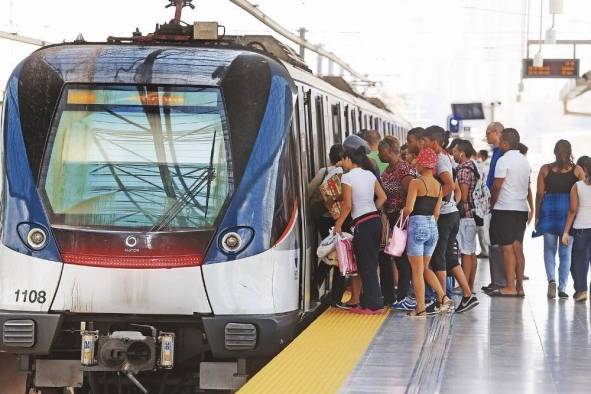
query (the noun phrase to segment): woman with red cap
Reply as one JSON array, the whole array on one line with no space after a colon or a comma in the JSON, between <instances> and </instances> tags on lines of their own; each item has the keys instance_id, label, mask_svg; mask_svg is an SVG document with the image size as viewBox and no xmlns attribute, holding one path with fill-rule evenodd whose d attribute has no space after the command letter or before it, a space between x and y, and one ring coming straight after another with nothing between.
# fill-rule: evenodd
<instances>
[{"instance_id":1,"label":"woman with red cap","mask_svg":"<svg viewBox=\"0 0 591 394\"><path fill-rule=\"evenodd\" d=\"M408 218L407 254L409 258L412 272L412 282L417 303L416 310L409 312L409 316L425 317L427 313L425 305L425 281L436 293L439 301L440 311L446 311L454 307L453 301L447 297L435 274L429 267L430 260L438 240L437 219L439 215L443 196L440 183L434 178L433 173L437 163L437 155L431 148L422 149L417 158L417 170L420 175L417 179L413 179L410 183L403 215Z\"/></svg>"}]
</instances>

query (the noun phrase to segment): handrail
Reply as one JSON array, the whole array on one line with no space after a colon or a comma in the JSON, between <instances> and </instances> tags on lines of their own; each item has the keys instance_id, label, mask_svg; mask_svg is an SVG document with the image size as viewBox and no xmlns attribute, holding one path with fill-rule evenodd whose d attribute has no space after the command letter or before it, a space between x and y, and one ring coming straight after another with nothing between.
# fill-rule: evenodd
<instances>
[{"instance_id":1,"label":"handrail","mask_svg":"<svg viewBox=\"0 0 591 394\"><path fill-rule=\"evenodd\" d=\"M337 56L334 53L324 50L321 45L313 44L288 30L283 27L264 13L257 7L245 0L229 0L246 11L270 28L289 40L318 54L327 58L337 64L352 75L354 77L365 82L374 83L367 76L355 71L352 67Z\"/></svg>"},{"instance_id":2,"label":"handrail","mask_svg":"<svg viewBox=\"0 0 591 394\"><path fill-rule=\"evenodd\" d=\"M45 46L52 43L46 41L20 35L17 33L12 33L4 31L0 31L0 38L2 38L15 41L38 46Z\"/></svg>"}]
</instances>

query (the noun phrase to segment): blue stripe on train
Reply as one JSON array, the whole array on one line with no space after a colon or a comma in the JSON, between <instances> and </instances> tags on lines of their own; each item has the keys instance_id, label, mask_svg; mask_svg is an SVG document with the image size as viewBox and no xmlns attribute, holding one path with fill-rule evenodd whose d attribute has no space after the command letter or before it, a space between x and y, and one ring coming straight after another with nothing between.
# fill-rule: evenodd
<instances>
[{"instance_id":1,"label":"blue stripe on train","mask_svg":"<svg viewBox=\"0 0 591 394\"><path fill-rule=\"evenodd\" d=\"M280 170L281 153L288 136L293 109L293 101L295 93L288 75L281 67L273 62L269 62L271 73L271 84L265 112L257 138L240 184L233 194L229 207L209 249L205 260L205 264L217 263L252 256L263 252L271 247L271 241L274 210L277 193L283 193L277 187L277 177ZM235 256L227 256L219 250L218 236L226 230L236 226L248 226L254 229L254 238L244 250Z\"/></svg>"},{"instance_id":2,"label":"blue stripe on train","mask_svg":"<svg viewBox=\"0 0 591 394\"><path fill-rule=\"evenodd\" d=\"M18 83L22 66L22 62L15 70L9 80L6 95L4 125L4 170L5 176L3 197L4 201L2 233L2 241L4 245L18 252L41 259L59 262L61 261L57 246L50 232L49 222L46 216L35 185L35 180L32 175L28 160L21 126L18 95ZM29 223L45 228L49 233L48 245L40 251L32 251L24 243L18 233L17 228L21 223Z\"/></svg>"}]
</instances>

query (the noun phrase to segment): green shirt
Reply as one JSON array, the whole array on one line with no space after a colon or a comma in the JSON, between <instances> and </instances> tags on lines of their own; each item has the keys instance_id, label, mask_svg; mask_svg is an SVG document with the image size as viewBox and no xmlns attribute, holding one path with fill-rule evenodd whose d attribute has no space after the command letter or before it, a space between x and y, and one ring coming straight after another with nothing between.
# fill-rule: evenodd
<instances>
[{"instance_id":1,"label":"green shirt","mask_svg":"<svg viewBox=\"0 0 591 394\"><path fill-rule=\"evenodd\" d=\"M382 162L379 158L379 152L377 151L372 151L366 156L371 159L373 159L377 164L380 175L389 165L390 164Z\"/></svg>"}]
</instances>

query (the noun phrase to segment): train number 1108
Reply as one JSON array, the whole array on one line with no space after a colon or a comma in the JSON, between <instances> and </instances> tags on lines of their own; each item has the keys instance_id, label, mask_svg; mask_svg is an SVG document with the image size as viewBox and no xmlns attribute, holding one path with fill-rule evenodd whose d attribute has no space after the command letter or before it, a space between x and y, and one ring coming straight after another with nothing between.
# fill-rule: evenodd
<instances>
[{"instance_id":1,"label":"train number 1108","mask_svg":"<svg viewBox=\"0 0 591 394\"><path fill-rule=\"evenodd\" d=\"M47 300L47 296L46 291L40 290L42 291L32 290L19 290L15 290L16 302L29 303L35 303L44 304Z\"/></svg>"}]
</instances>

